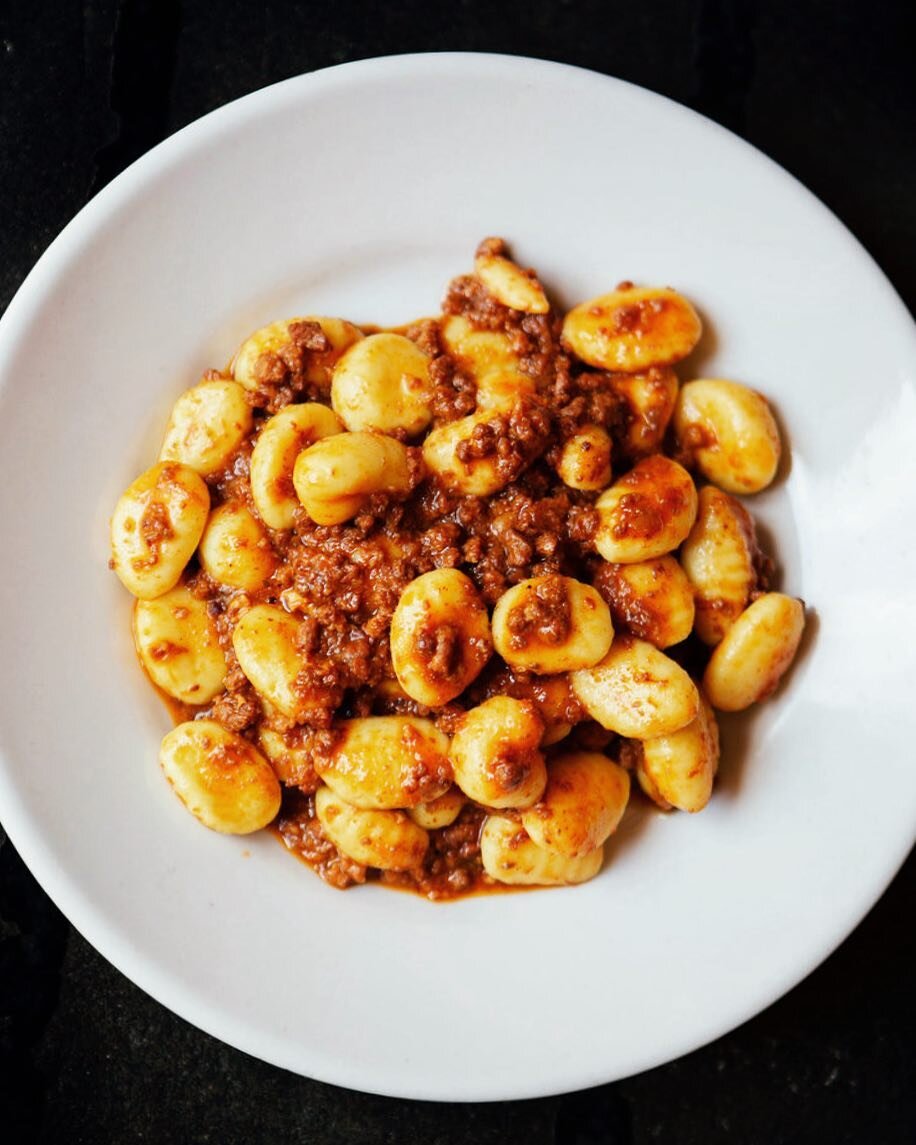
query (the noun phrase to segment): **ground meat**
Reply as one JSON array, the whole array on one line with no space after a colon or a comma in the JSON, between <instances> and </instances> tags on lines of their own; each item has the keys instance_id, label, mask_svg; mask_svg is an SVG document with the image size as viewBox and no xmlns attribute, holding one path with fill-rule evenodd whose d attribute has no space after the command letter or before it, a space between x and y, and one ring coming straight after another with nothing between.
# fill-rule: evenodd
<instances>
[{"instance_id":1,"label":"ground meat","mask_svg":"<svg viewBox=\"0 0 916 1145\"><path fill-rule=\"evenodd\" d=\"M520 651L534 644L557 646L562 644L568 639L571 629L571 609L566 582L559 576L547 576L520 603L509 612L507 619L510 647Z\"/></svg>"},{"instance_id":2,"label":"ground meat","mask_svg":"<svg viewBox=\"0 0 916 1145\"><path fill-rule=\"evenodd\" d=\"M425 673L431 680L446 680L454 674L461 662L462 638L461 630L452 624L444 623L429 629L420 631L414 644L414 648L419 658L424 661Z\"/></svg>"},{"instance_id":3,"label":"ground meat","mask_svg":"<svg viewBox=\"0 0 916 1145\"><path fill-rule=\"evenodd\" d=\"M288 530L265 529L277 566L263 585L245 592L216 582L192 560L183 581L197 600L204 600L227 665L223 689L210 705L172 705L177 718L211 717L265 751L283 787L283 804L276 828L286 845L336 888L376 880L438 899L495 886L481 866L479 837L486 810L468 802L453 825L431 831L424 863L410 872L374 872L344 856L324 833L316 817L313 797L341 743L343 720L396 713L430 719L442 733L454 736L468 709L495 695L509 695L534 705L560 751L602 751L634 770L640 748L589 720L565 676L539 676L511 668L495 654L461 695L433 710L405 695L395 678L389 643L391 619L407 584L433 569L457 568L467 575L489 607L509 588L536 576L542 583L507 619L511 646L560 645L569 637L573 619L564 577L573 577L613 595L593 542L598 526L597 493L572 490L559 480L555 468L564 444L585 425L601 426L612 437L615 474L625 485L617 516L618 532L628 536L657 532L659 506L626 485L626 465L634 460L634 418L643 417L648 438L662 436L669 376L658 373L658 414L630 406L626 381L573 360L561 344L561 318L554 312L530 315L501 304L477 277L463 276L452 281L443 304L444 315L460 315L473 331L498 332L515 357L512 367L530 380L511 410L493 409L456 448L457 461L491 465L500 479L500 490L490 497L462 496L426 471L417 439L395 433L407 446L408 488L401 496L368 496L351 521L319 527L300 509ZM292 321L286 344L259 357L254 367L256 386L247 392L255 428L220 471L207 477L212 506L243 503L258 518L249 480L253 444L268 417L291 402L329 401L331 372L338 355L318 321ZM278 606L297 621L294 641L300 669L293 682L293 715L262 702L239 665L233 645L234 628L249 609L260 604ZM477 409L477 384L465 361L452 357L436 319L421 319L403 330L427 357L433 427L462 419ZM459 623L438 622L415 633L413 650L430 680L447 680L460 671L467 650ZM413 801L430 801L453 781L447 757L427 758L420 735L399 779ZM527 778L536 744L516 754L505 751L492 761L495 780L508 791ZM167 509L156 501L137 524L152 554L174 533ZM668 652L697 675L710 650L691 637ZM646 316L642 302L617 308L612 319L620 330L638 330ZM773 565L758 549L754 537L755 596L769 586ZM506 256L503 240L489 237L477 249L481 256Z\"/></svg>"},{"instance_id":4,"label":"ground meat","mask_svg":"<svg viewBox=\"0 0 916 1145\"><path fill-rule=\"evenodd\" d=\"M455 823L432 833L429 848L421 868L400 872L389 871L381 873L380 879L384 884L414 891L432 900L456 897L478 887L493 887L493 881L484 874L480 858L479 835L486 814L484 810L469 804L463 809Z\"/></svg>"},{"instance_id":5,"label":"ground meat","mask_svg":"<svg viewBox=\"0 0 916 1145\"><path fill-rule=\"evenodd\" d=\"M435 425L454 421L473 412L477 403L477 386L473 378L463 370L448 355L441 355L432 359L429 365L429 374L433 387L430 405Z\"/></svg>"},{"instance_id":6,"label":"ground meat","mask_svg":"<svg viewBox=\"0 0 916 1145\"><path fill-rule=\"evenodd\" d=\"M217 697L211 709L211 716L230 731L242 732L255 723L262 713L262 706L253 688L249 685L235 692L226 692Z\"/></svg>"},{"instance_id":7,"label":"ground meat","mask_svg":"<svg viewBox=\"0 0 916 1145\"><path fill-rule=\"evenodd\" d=\"M150 551L153 564L158 558L158 552L163 542L170 539L174 536L174 531L167 507L160 500L151 500L145 508L140 518L139 525L140 535Z\"/></svg>"},{"instance_id":8,"label":"ground meat","mask_svg":"<svg viewBox=\"0 0 916 1145\"><path fill-rule=\"evenodd\" d=\"M257 387L246 395L252 407L273 413L294 401L315 400L326 400L330 391L330 373L321 358L330 355L333 347L318 322L310 320L302 320L291 323L288 330L289 338L279 349L262 353L253 366ZM316 367L317 380L312 375L311 367Z\"/></svg>"},{"instance_id":9,"label":"ground meat","mask_svg":"<svg viewBox=\"0 0 916 1145\"><path fill-rule=\"evenodd\" d=\"M345 889L350 886L364 883L367 878L367 868L346 856L328 839L315 815L313 798L303 798L300 793L287 791L277 824L277 831L287 847L305 861L323 879L330 885L338 889Z\"/></svg>"}]
</instances>

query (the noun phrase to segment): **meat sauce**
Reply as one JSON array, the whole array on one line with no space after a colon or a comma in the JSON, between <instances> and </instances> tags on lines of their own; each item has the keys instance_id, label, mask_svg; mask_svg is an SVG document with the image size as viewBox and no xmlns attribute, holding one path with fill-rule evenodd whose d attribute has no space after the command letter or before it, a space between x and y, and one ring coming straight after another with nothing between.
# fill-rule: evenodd
<instances>
[{"instance_id":1,"label":"meat sauce","mask_svg":"<svg viewBox=\"0 0 916 1145\"><path fill-rule=\"evenodd\" d=\"M221 586L196 564L188 568L187 583L195 597L205 601L229 667L223 691L210 704L196 708L168 701L175 722L205 715L256 743L266 728L291 738L298 750L272 762L284 787L282 807L273 829L284 845L333 887L343 888L373 880L435 900L507 888L484 874L478 841L485 810L469 802L452 825L432 830L425 860L419 869L378 872L348 858L326 837L315 815L314 794L321 782L313 764L334 747L337 720L370 715L401 714L430 717L441 731L452 735L465 710L498 693L532 701L549 720L572 728L562 747L614 752L617 738L591 721L563 682L514 670L495 655L464 693L439 709L425 708L395 687L388 628L402 592L415 578L434 569L456 568L468 575L490 607L508 588L528 578L561 574L591 584L601 563L589 543L597 528L596 493L573 490L560 481L553 467L564 443L584 425L603 427L625 457L634 415L609 375L576 361L561 348L559 316L517 312L497 302L476 277L464 276L452 281L443 304L443 316L459 315L475 329L507 335L522 372L533 384L530 396L509 412L494 412L459 448L460 459L492 458L505 486L492 497L461 496L424 472L419 449L411 447L412 475L408 496L374 495L354 519L341 525L317 526L302 508L289 531L267 530L277 567L263 588L251 593ZM316 322L293 323L288 345L257 360L257 388L249 392L255 428L222 470L208 477L212 506L239 501L257 516L249 481L252 447L265 420L291 402L330 402L330 343ZM232 631L240 613L258 603L278 604L299 621L297 640L306 666L295 682L306 715L295 722L266 707L242 671L233 650ZM439 319L423 319L399 329L431 358L433 428L465 416L476 408L476 380L443 343ZM521 647L533 634L546 643L564 641L571 625L567 595L548 580L528 609L513 618L512 638ZM442 630L424 651L432 672L450 673L456 653ZM142 526L157 535L162 523L151 519ZM634 504L631 525L639 526L639 507Z\"/></svg>"}]
</instances>

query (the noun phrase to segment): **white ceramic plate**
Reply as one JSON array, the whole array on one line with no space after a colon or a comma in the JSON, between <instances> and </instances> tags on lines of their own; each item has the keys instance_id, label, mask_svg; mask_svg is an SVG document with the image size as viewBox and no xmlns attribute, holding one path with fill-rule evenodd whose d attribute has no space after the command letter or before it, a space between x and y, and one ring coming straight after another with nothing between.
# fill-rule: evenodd
<instances>
[{"instance_id":1,"label":"white ceramic plate","mask_svg":"<svg viewBox=\"0 0 916 1145\"><path fill-rule=\"evenodd\" d=\"M910 848L916 819L914 672L916 469L916 335L905 309L862 248L812 196L768 160L720 128L652 93L586 72L522 59L438 54L361 62L282 83L207 116L147 155L96 198L49 248L0 325L0 510L5 561L0 586L0 816L26 863L84 936L142 988L196 1025L262 1059L337 1084L394 1095L459 1100L531 1097L611 1080L671 1059L738 1025L799 981L841 941L881 893ZM129 637L129 599L106 568L106 521L120 489L151 462L172 399L262 322L314 310L391 324L435 310L447 278L469 266L474 245L486 234L504 234L567 303L606 290L623 277L678 286L698 304L711 327L691 368L748 382L772 396L791 444L791 463L775 488L752 502L784 569L784 587L810 604L810 635L787 688L749 720L725 722L726 756L716 797L702 816L637 814L628 819L599 878L580 889L478 898L442 906L372 887L340 894L323 885L267 835L239 840L208 833L183 810L159 774L155 753L169 720L137 668Z\"/></svg>"}]
</instances>

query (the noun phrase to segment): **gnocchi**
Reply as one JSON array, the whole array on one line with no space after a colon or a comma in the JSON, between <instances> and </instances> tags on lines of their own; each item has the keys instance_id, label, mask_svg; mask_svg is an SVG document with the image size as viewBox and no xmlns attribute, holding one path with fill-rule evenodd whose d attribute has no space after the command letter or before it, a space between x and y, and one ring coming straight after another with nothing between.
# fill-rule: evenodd
<instances>
[{"instance_id":1,"label":"gnocchi","mask_svg":"<svg viewBox=\"0 0 916 1145\"><path fill-rule=\"evenodd\" d=\"M268 324L247 337L226 369L209 371L176 399L156 464L127 488L111 516L111 567L134 596L133 639L142 668L181 718L159 748L163 774L191 813L216 832L245 833L269 826L327 882L341 888L369 880L441 899L506 886L576 884L595 876L632 799L695 814L712 797L720 753L715 710L735 711L766 698L789 668L805 628L802 602L770 590L771 562L758 546L753 517L737 495L757 492L773 481L782 450L776 423L763 395L724 379L679 380L678 367L703 334L697 310L673 288L622 284L559 315L537 275L515 260L500 238L479 245L470 271L450 282L439 314L393 329L362 328L340 317L298 317Z\"/></svg>"},{"instance_id":2,"label":"gnocchi","mask_svg":"<svg viewBox=\"0 0 916 1145\"><path fill-rule=\"evenodd\" d=\"M449 753L456 784L466 796L485 806L496 808L516 808L529 806L539 800L547 781L546 765L539 747L545 726L532 704L506 696L495 696L465 713L451 742Z\"/></svg>"},{"instance_id":3,"label":"gnocchi","mask_svg":"<svg viewBox=\"0 0 916 1145\"><path fill-rule=\"evenodd\" d=\"M705 486L699 493L697 519L682 547L680 557L684 572L693 589L695 604L695 629L699 638L708 645L716 645L747 606L757 582L755 566L756 540L753 522L747 510L734 498L713 486Z\"/></svg>"},{"instance_id":4,"label":"gnocchi","mask_svg":"<svg viewBox=\"0 0 916 1145\"><path fill-rule=\"evenodd\" d=\"M609 605L613 622L616 628L648 641L661 650L683 642L693 630L696 616L693 586L683 568L673 556L667 555L651 560L626 564L604 563L595 574L595 586Z\"/></svg>"},{"instance_id":5,"label":"gnocchi","mask_svg":"<svg viewBox=\"0 0 916 1145\"><path fill-rule=\"evenodd\" d=\"M590 424L582 427L563 444L557 465L557 472L563 482L573 489L588 491L602 490L610 483L612 444L610 434L601 426Z\"/></svg>"},{"instance_id":6,"label":"gnocchi","mask_svg":"<svg viewBox=\"0 0 916 1145\"><path fill-rule=\"evenodd\" d=\"M265 530L243 503L227 502L212 511L199 543L199 556L202 567L216 582L227 587L253 591L262 587L271 576L276 566L276 559Z\"/></svg>"},{"instance_id":7,"label":"gnocchi","mask_svg":"<svg viewBox=\"0 0 916 1145\"><path fill-rule=\"evenodd\" d=\"M574 857L584 856L600 848L617 827L627 806L630 788L629 774L622 768L599 752L576 752L557 757L550 763L546 788L540 800L521 814L521 823L528 835L537 846L553 854Z\"/></svg>"},{"instance_id":8,"label":"gnocchi","mask_svg":"<svg viewBox=\"0 0 916 1145\"><path fill-rule=\"evenodd\" d=\"M331 391L332 407L348 430L388 432L402 430L410 437L424 431L433 417L430 406L431 388L427 357L416 345L403 335L391 333L376 333L356 342L348 349L334 367Z\"/></svg>"},{"instance_id":9,"label":"gnocchi","mask_svg":"<svg viewBox=\"0 0 916 1145\"><path fill-rule=\"evenodd\" d=\"M731 381L702 379L689 382L680 389L674 416L674 423L679 443L705 477L727 492L749 494L759 492L771 483L776 473L781 453L781 444L777 426L767 401L753 389Z\"/></svg>"},{"instance_id":10,"label":"gnocchi","mask_svg":"<svg viewBox=\"0 0 916 1145\"><path fill-rule=\"evenodd\" d=\"M539 674L552 674L591 666L601 660L610 648L613 637L613 628L609 608L595 589L572 578L557 576L545 576L524 581L505 592L495 605L492 622L493 642L497 652L509 665Z\"/></svg>"},{"instance_id":11,"label":"gnocchi","mask_svg":"<svg viewBox=\"0 0 916 1145\"><path fill-rule=\"evenodd\" d=\"M654 455L643 460L600 495L595 504L600 523L593 542L599 554L608 562L625 563L649 560L663 555L677 548L689 534L697 513L697 492L689 473L676 462L661 455Z\"/></svg>"},{"instance_id":12,"label":"gnocchi","mask_svg":"<svg viewBox=\"0 0 916 1145\"><path fill-rule=\"evenodd\" d=\"M695 718L699 705L699 695L696 686L683 668L650 643L625 635L616 638L607 656L597 666L572 673L572 686L578 698L592 717L603 727L628 738L645 739L679 730Z\"/></svg>"},{"instance_id":13,"label":"gnocchi","mask_svg":"<svg viewBox=\"0 0 916 1145\"><path fill-rule=\"evenodd\" d=\"M581 856L572 857L547 851L537 845L517 820L492 814L485 819L480 839L480 850L483 869L494 881L510 885L573 885L587 881L595 876L602 866L605 851L600 846Z\"/></svg>"},{"instance_id":14,"label":"gnocchi","mask_svg":"<svg viewBox=\"0 0 916 1145\"><path fill-rule=\"evenodd\" d=\"M628 283L611 293L581 304L569 312L563 323L563 341L582 361L605 370L633 373L656 367L670 366L684 358L694 349L703 330L700 319L692 305L681 295L670 289L636 287Z\"/></svg>"},{"instance_id":15,"label":"gnocchi","mask_svg":"<svg viewBox=\"0 0 916 1145\"><path fill-rule=\"evenodd\" d=\"M160 453L160 461L176 461L188 466L205 478L223 468L249 434L253 423L252 411L246 399L244 388L235 381L220 378L203 381L183 394L173 407Z\"/></svg>"},{"instance_id":16,"label":"gnocchi","mask_svg":"<svg viewBox=\"0 0 916 1145\"><path fill-rule=\"evenodd\" d=\"M448 759L449 739L428 720L404 716L371 716L343 721L338 725L338 736L332 748L315 759L314 766L325 783L350 804L359 808L382 810L413 807L436 799L447 791L452 782L452 770Z\"/></svg>"},{"instance_id":17,"label":"gnocchi","mask_svg":"<svg viewBox=\"0 0 916 1145\"><path fill-rule=\"evenodd\" d=\"M210 508L210 495L206 484L196 471L181 463L167 461L158 463L136 480L118 500L111 522L111 566L125 587L139 599L154 599L176 586L200 540Z\"/></svg>"},{"instance_id":18,"label":"gnocchi","mask_svg":"<svg viewBox=\"0 0 916 1145\"><path fill-rule=\"evenodd\" d=\"M392 664L399 683L407 695L422 704L432 707L440 706L455 698L475 679L489 659L492 651L489 618L484 604L471 579L454 568L431 570L414 580L403 590L391 620L390 639Z\"/></svg>"},{"instance_id":19,"label":"gnocchi","mask_svg":"<svg viewBox=\"0 0 916 1145\"><path fill-rule=\"evenodd\" d=\"M726 711L740 711L765 698L773 692L794 658L801 640L805 623L804 607L801 601L773 591L757 598L735 621L713 652L703 676L703 688L713 707Z\"/></svg>"},{"instance_id":20,"label":"gnocchi","mask_svg":"<svg viewBox=\"0 0 916 1145\"><path fill-rule=\"evenodd\" d=\"M160 763L166 778L186 808L206 826L215 831L228 834L248 834L261 829L275 819L281 800L280 786L269 764L251 743L227 730L214 720L195 720L179 724L163 740L160 751Z\"/></svg>"},{"instance_id":21,"label":"gnocchi","mask_svg":"<svg viewBox=\"0 0 916 1145\"><path fill-rule=\"evenodd\" d=\"M700 811L709 802L719 761L719 741L718 728L713 711L701 693L697 717L681 730L642 741L637 773L639 784L648 796L666 811L674 808L693 813Z\"/></svg>"},{"instance_id":22,"label":"gnocchi","mask_svg":"<svg viewBox=\"0 0 916 1145\"><path fill-rule=\"evenodd\" d=\"M381 870L402 870L416 867L421 863L429 845L429 834L403 811L383 810L368 810L349 805L328 787L320 787L315 796L315 808L317 817L328 837L346 855L356 862Z\"/></svg>"},{"instance_id":23,"label":"gnocchi","mask_svg":"<svg viewBox=\"0 0 916 1145\"><path fill-rule=\"evenodd\" d=\"M371 495L378 493L404 496L410 491L411 471L407 450L398 440L379 434L364 432L350 432L329 437L302 451L296 459L293 474L293 483L300 502L312 520L319 525L338 525L357 515Z\"/></svg>"},{"instance_id":24,"label":"gnocchi","mask_svg":"<svg viewBox=\"0 0 916 1145\"><path fill-rule=\"evenodd\" d=\"M352 323L333 317L300 317L272 323L258 330L242 343L229 368L233 376L245 389L255 391L278 374L285 382L291 374L301 373L304 381L324 388L330 380L330 372L339 357L352 345L363 337L362 331Z\"/></svg>"},{"instance_id":25,"label":"gnocchi","mask_svg":"<svg viewBox=\"0 0 916 1145\"><path fill-rule=\"evenodd\" d=\"M133 633L137 652L149 677L161 690L174 699L187 704L206 704L221 691L227 672L226 659L205 602L195 597L187 587L181 585L151 600L137 600L134 607Z\"/></svg>"},{"instance_id":26,"label":"gnocchi","mask_svg":"<svg viewBox=\"0 0 916 1145\"><path fill-rule=\"evenodd\" d=\"M250 464L250 489L259 515L266 525L275 530L291 530L300 504L293 482L293 472L297 459L302 452L319 440L343 432L343 424L334 412L320 403L304 403L287 406L264 423L255 442Z\"/></svg>"}]
</instances>

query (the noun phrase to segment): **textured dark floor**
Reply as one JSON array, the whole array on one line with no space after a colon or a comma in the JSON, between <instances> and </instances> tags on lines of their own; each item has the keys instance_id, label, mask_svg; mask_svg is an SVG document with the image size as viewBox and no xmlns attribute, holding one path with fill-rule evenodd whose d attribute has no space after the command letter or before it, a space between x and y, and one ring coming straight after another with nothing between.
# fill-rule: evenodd
<instances>
[{"instance_id":1,"label":"textured dark floor","mask_svg":"<svg viewBox=\"0 0 916 1145\"><path fill-rule=\"evenodd\" d=\"M874 254L912 310L916 307L916 25L912 4L699 0L659 2L454 0L447 9L415 0L321 4L217 0L0 0L0 307L4 307L45 246L91 195L132 160L177 128L225 102L275 80L345 60L394 52L445 49L493 50L560 59L634 81L704 112L764 149L826 201ZM567 1097L485 1106L437 1106L358 1095L292 1076L233 1051L190 1027L139 992L75 934L35 884L8 842L0 845L0 1142L82 1143L395 1142L603 1145L758 1143L910 1145L916 1140L916 938L912 921L916 864L912 858L866 921L829 961L779 1003L732 1034L677 1062L617 1084ZM861 761L880 783L880 760ZM838 315L837 337L854 315Z\"/></svg>"}]
</instances>

